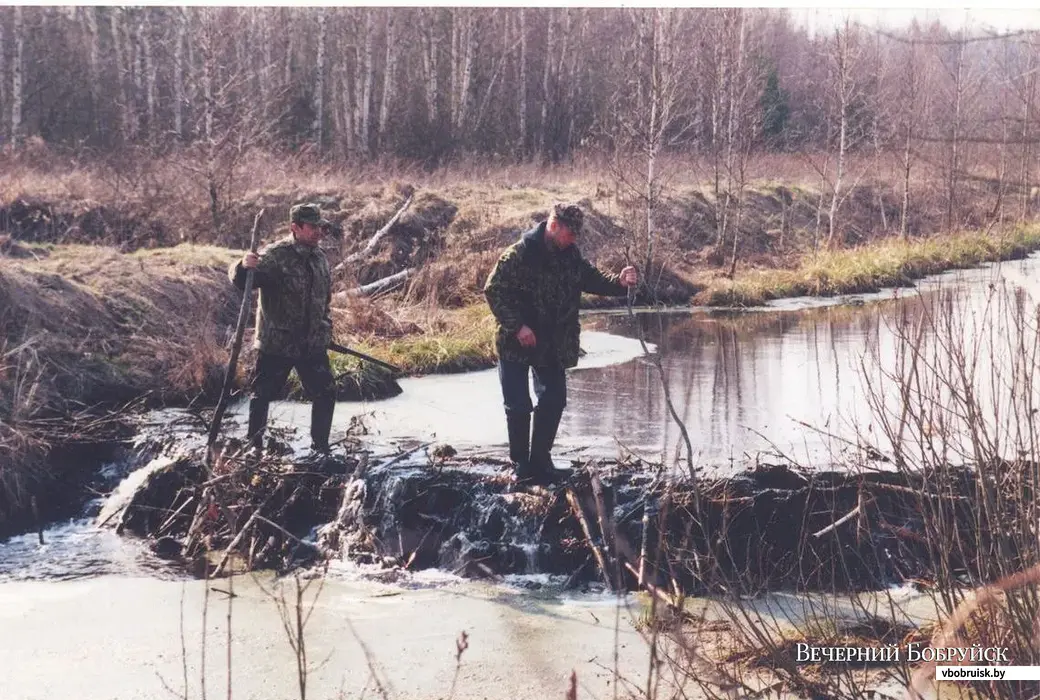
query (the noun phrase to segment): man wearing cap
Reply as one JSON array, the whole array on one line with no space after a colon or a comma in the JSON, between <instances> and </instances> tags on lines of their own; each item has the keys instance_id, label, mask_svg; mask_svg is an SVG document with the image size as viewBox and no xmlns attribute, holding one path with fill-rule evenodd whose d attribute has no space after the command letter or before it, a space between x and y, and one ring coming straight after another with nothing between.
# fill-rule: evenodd
<instances>
[{"instance_id":1,"label":"man wearing cap","mask_svg":"<svg viewBox=\"0 0 1040 700\"><path fill-rule=\"evenodd\" d=\"M576 365L579 353L579 305L582 292L607 296L625 295L628 288L639 283L635 267L626 267L617 275L604 274L583 258L575 243L581 235L584 217L582 209L576 204L556 203L547 220L522 234L521 239L504 251L485 284L484 292L497 323L496 346L499 358L499 376L503 394L510 453L518 482L547 485L561 479L562 475L553 465L550 454L566 402L566 369ZM529 368L533 374L537 405L533 407L528 387Z\"/></svg>"},{"instance_id":2,"label":"man wearing cap","mask_svg":"<svg viewBox=\"0 0 1040 700\"><path fill-rule=\"evenodd\" d=\"M312 401L311 427L312 449L327 453L335 402L335 387L327 351L333 333L330 315L331 277L328 261L319 244L333 224L322 217L318 204L297 204L290 209L290 235L265 248L259 255L249 252L229 267L229 277L236 287L244 290L246 270L254 269L254 284L259 290L254 346L258 351L251 391L247 438L258 450L262 448L270 403L282 390L291 370L295 368L302 385Z\"/></svg>"}]
</instances>

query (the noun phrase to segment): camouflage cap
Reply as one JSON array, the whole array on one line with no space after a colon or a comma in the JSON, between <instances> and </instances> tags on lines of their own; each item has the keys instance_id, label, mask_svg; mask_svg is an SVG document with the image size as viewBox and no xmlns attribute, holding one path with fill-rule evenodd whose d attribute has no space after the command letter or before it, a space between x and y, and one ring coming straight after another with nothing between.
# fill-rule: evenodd
<instances>
[{"instance_id":1,"label":"camouflage cap","mask_svg":"<svg viewBox=\"0 0 1040 700\"><path fill-rule=\"evenodd\" d=\"M290 210L290 222L299 224L308 223L325 227L329 226L331 222L329 220L322 217L319 205L311 203L304 203L293 206Z\"/></svg>"},{"instance_id":2,"label":"camouflage cap","mask_svg":"<svg viewBox=\"0 0 1040 700\"><path fill-rule=\"evenodd\" d=\"M584 220L584 215L582 209L576 204L559 202L553 205L552 212L552 217L567 226L573 234L577 235L581 233Z\"/></svg>"}]
</instances>

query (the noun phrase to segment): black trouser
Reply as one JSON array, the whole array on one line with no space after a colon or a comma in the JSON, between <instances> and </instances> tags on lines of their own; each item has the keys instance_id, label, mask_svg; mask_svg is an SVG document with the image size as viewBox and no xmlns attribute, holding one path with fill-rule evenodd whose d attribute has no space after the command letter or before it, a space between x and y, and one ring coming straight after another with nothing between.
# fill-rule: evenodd
<instances>
[{"instance_id":1,"label":"black trouser","mask_svg":"<svg viewBox=\"0 0 1040 700\"><path fill-rule=\"evenodd\" d=\"M567 399L565 368L558 364L547 366L531 366L525 363L499 359L499 376L502 389L507 423L510 428L510 450L513 461L519 462L515 455L523 455L528 449L528 444L516 444L518 439L526 443L526 435L520 436L521 431L526 433L526 423L533 410L534 414L534 424L529 446L530 467L536 473L551 467L550 453ZM533 408L528 385L529 369L534 379L534 388L537 405Z\"/></svg>"},{"instance_id":2,"label":"black trouser","mask_svg":"<svg viewBox=\"0 0 1040 700\"><path fill-rule=\"evenodd\" d=\"M317 449L327 449L335 404L335 384L327 352L323 350L300 358L289 358L262 352L258 354L251 390L249 413L248 439L256 446L262 446L263 434L266 427L270 402L280 395L291 370L295 368L305 391L312 402L311 429L312 445Z\"/></svg>"}]
</instances>

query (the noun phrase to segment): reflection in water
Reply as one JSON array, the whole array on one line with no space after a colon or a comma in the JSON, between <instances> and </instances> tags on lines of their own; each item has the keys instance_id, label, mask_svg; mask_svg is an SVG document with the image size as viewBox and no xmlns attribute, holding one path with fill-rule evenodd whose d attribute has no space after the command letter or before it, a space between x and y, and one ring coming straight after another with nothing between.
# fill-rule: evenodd
<instances>
[{"instance_id":1,"label":"reflection in water","mask_svg":"<svg viewBox=\"0 0 1040 700\"><path fill-rule=\"evenodd\" d=\"M960 408L948 379L971 385L985 416L1008 416L1007 385L1020 385L1029 366L1012 356L1027 353L1036 340L1035 303L1025 289L1004 284L1000 266L946 274L913 289L872 302L806 309L759 310L742 313L644 313L634 320L621 313L590 318L587 327L633 337L643 336L658 344L674 404L689 429L697 464L723 465L731 460L742 462L762 452L780 452L805 464L836 464L859 443L890 449L880 420L905 419L918 403L933 407L937 421L950 430ZM672 461L682 437L668 417L656 371L643 359L593 371L576 371L571 378L571 403L562 428L567 435L599 439L612 435L625 447ZM912 377L928 400L903 401L897 387L896 376ZM1028 278L1037 276L1038 260L1004 263ZM913 355L918 354L917 375L910 375ZM964 449L961 445L945 444L944 449ZM1004 432L1023 430L1010 425Z\"/></svg>"}]
</instances>

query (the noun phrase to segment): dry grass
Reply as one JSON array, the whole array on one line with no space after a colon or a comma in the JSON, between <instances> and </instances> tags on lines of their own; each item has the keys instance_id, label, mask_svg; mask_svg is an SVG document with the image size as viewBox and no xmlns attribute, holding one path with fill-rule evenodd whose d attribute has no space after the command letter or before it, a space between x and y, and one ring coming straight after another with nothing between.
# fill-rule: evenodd
<instances>
[{"instance_id":1,"label":"dry grass","mask_svg":"<svg viewBox=\"0 0 1040 700\"><path fill-rule=\"evenodd\" d=\"M33 428L37 419L73 413L91 405L119 403L147 395L153 403L186 399L217 390L228 355L218 331L233 319L234 294L221 268L235 256L228 251L179 247L160 252L125 255L108 248L70 246L48 249L37 259L0 259L0 464L0 519L23 505L27 485L50 477L39 472L49 444Z\"/></svg>"}]
</instances>

